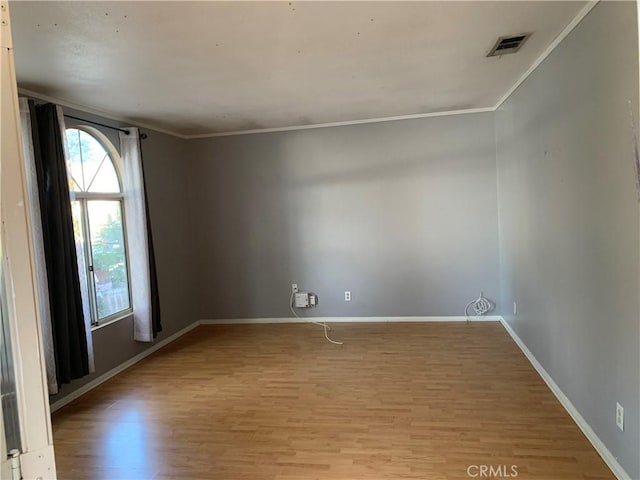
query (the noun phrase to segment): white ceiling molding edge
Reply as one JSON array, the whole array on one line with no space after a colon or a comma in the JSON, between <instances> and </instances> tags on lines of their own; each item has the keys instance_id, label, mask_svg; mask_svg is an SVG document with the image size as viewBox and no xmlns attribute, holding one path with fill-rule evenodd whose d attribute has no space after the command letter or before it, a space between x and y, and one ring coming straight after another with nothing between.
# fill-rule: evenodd
<instances>
[{"instance_id":1,"label":"white ceiling molding edge","mask_svg":"<svg viewBox=\"0 0 640 480\"><path fill-rule=\"evenodd\" d=\"M198 139L253 134L270 133L342 126L435 117L496 111L538 67L573 30L582 20L601 0L592 0L581 10L527 70L499 100L495 105L490 107L404 115L396 116L327 123L248 130L191 135L186 135L164 129L153 125L131 120L114 114L83 105L20 88L17 90L21 94L64 106L119 122L127 123L183 139Z\"/></svg>"},{"instance_id":2,"label":"white ceiling molding edge","mask_svg":"<svg viewBox=\"0 0 640 480\"><path fill-rule=\"evenodd\" d=\"M445 116L486 112L490 112L495 111L495 107L486 107L482 108L466 109L446 111L385 117L355 120L317 124L268 128L263 129L245 130L204 134L188 135L184 138L191 139L207 138L250 134L271 133L280 132L344 126L393 121Z\"/></svg>"},{"instance_id":3,"label":"white ceiling molding edge","mask_svg":"<svg viewBox=\"0 0 640 480\"><path fill-rule=\"evenodd\" d=\"M185 135L158 127L151 124L143 123L123 117L91 107L66 100L42 94L41 93L18 87L19 94L73 109L92 115L94 115L118 122L124 123L166 134L183 139L188 139Z\"/></svg>"}]
</instances>

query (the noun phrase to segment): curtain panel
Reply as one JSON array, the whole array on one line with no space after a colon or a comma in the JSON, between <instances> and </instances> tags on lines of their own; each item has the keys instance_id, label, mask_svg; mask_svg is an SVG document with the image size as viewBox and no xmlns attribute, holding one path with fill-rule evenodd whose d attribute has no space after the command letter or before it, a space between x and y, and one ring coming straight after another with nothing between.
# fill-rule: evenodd
<instances>
[{"instance_id":1,"label":"curtain panel","mask_svg":"<svg viewBox=\"0 0 640 480\"><path fill-rule=\"evenodd\" d=\"M129 133L120 132L120 143L123 168L123 184L126 219L127 240L130 256L131 295L134 319L134 340L144 342L151 342L162 329L155 259L144 176L139 132L138 128L128 128Z\"/></svg>"},{"instance_id":2,"label":"curtain panel","mask_svg":"<svg viewBox=\"0 0 640 480\"><path fill-rule=\"evenodd\" d=\"M31 127L32 123L30 110L33 106L26 97L19 100L23 155L25 169L27 196L27 201L30 213L31 239L33 247L33 266L36 279L36 304L43 335L43 344L49 394L56 394L58 390L51 318L49 300L48 277L45 258L37 176L36 171L33 140Z\"/></svg>"},{"instance_id":3,"label":"curtain panel","mask_svg":"<svg viewBox=\"0 0 640 480\"><path fill-rule=\"evenodd\" d=\"M45 338L45 350L48 342L53 346L56 380L58 386L89 374L93 369L93 352L91 339L90 318L85 318L79 276L64 148L64 122L61 108L52 104L36 105L30 100L28 109L29 121L23 121L23 142L28 143L24 150L27 169L34 168L37 187L37 203L33 190L28 194L33 203L31 210L32 222L40 229L34 228L34 235L41 238L41 249L44 259L44 265L37 251L40 239L36 237L34 244L37 275L47 276L46 286L38 294L38 301L48 296L50 329L43 327L43 332L50 331L50 340ZM40 305L41 321L46 322L46 305ZM31 189L36 188L31 177ZM26 132L29 123L32 131ZM47 354L49 371L50 358ZM37 210L39 206L39 219ZM36 232L41 230L41 235Z\"/></svg>"}]
</instances>

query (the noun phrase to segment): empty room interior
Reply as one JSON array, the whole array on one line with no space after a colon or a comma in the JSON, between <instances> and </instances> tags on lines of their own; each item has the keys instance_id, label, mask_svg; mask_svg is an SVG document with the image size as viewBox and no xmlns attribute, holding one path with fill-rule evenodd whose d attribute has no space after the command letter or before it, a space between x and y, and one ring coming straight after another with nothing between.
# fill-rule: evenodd
<instances>
[{"instance_id":1,"label":"empty room interior","mask_svg":"<svg viewBox=\"0 0 640 480\"><path fill-rule=\"evenodd\" d=\"M638 7L636 1L416 1L235 1L2 1L2 169L2 371L2 478L135 480L204 479L336 480L513 478L551 480L640 479L640 89Z\"/></svg>"}]
</instances>

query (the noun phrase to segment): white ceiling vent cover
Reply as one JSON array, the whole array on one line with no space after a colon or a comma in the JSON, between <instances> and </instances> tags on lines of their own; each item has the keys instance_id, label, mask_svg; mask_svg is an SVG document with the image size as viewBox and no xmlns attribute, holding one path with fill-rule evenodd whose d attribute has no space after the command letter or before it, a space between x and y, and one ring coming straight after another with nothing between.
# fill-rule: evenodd
<instances>
[{"instance_id":1,"label":"white ceiling vent cover","mask_svg":"<svg viewBox=\"0 0 640 480\"><path fill-rule=\"evenodd\" d=\"M494 45L487 55L487 57L498 56L515 53L517 52L531 35L531 33L525 33L521 34L499 37Z\"/></svg>"}]
</instances>

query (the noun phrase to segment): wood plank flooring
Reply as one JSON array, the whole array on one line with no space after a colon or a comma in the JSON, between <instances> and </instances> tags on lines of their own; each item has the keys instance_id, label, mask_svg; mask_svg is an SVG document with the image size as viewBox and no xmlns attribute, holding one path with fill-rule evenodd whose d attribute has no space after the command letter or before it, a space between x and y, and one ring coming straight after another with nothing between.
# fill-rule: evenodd
<instances>
[{"instance_id":1,"label":"wood plank flooring","mask_svg":"<svg viewBox=\"0 0 640 480\"><path fill-rule=\"evenodd\" d=\"M141 479L301 479L336 480L513 478L513 465L519 479L614 479L613 475L498 322L473 323L333 324L332 336L345 342L340 347L325 342L321 328L310 324L213 326L201 326L54 414L54 438L59 479ZM480 477L483 464L500 475Z\"/></svg>"}]
</instances>

